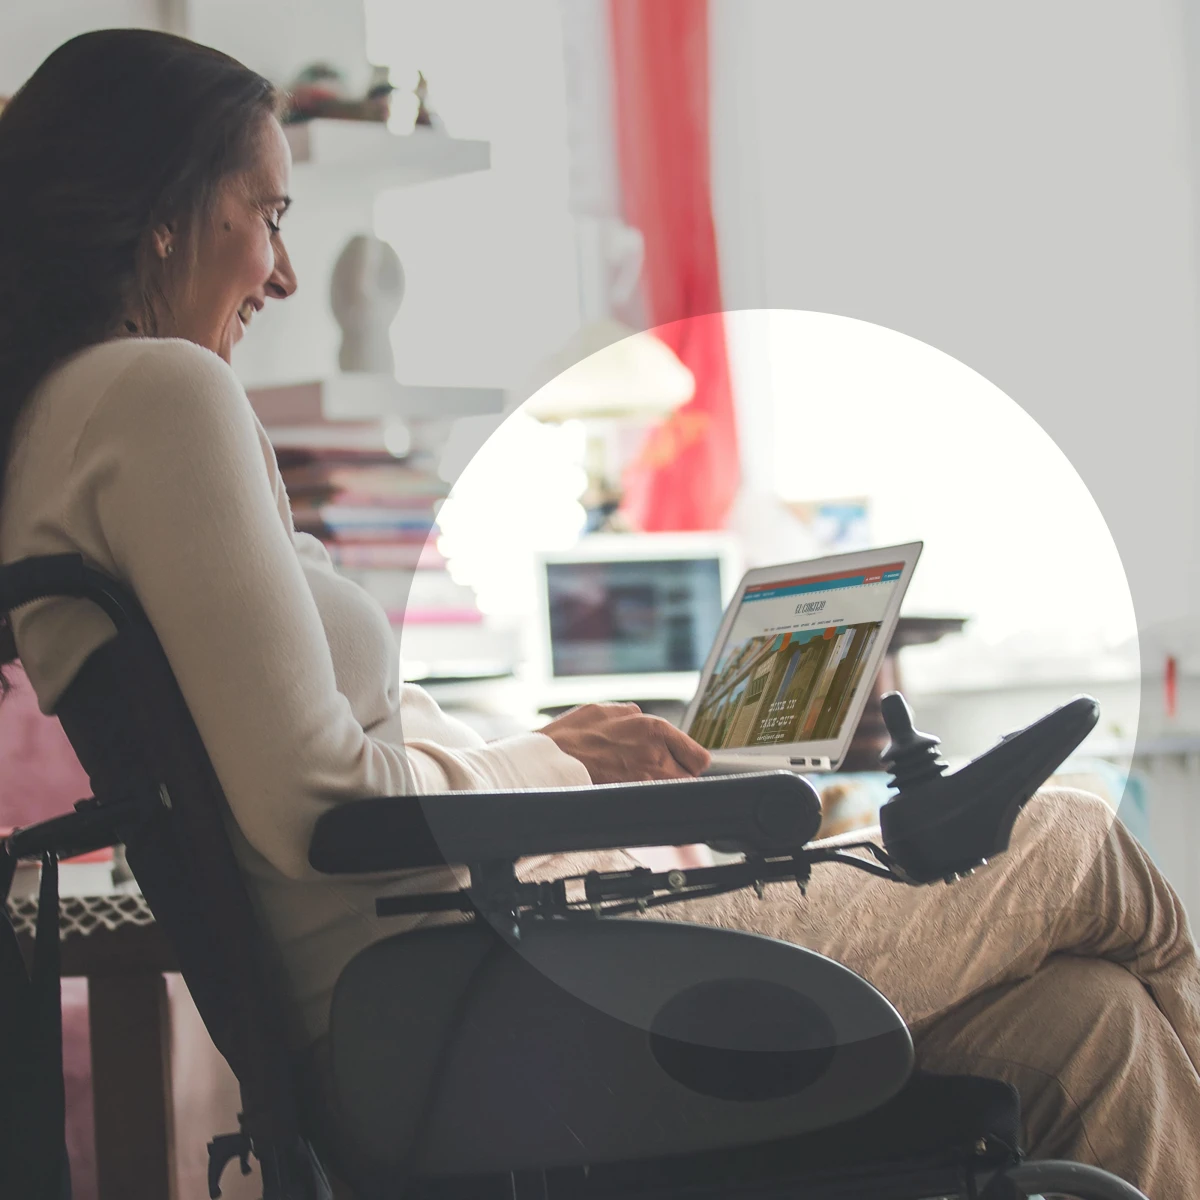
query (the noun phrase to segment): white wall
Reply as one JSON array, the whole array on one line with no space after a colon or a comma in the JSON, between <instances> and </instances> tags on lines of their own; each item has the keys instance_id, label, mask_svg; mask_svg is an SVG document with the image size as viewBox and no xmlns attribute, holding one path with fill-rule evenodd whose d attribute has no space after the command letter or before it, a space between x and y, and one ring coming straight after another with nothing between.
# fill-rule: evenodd
<instances>
[{"instance_id":1,"label":"white wall","mask_svg":"<svg viewBox=\"0 0 1200 1200\"><path fill-rule=\"evenodd\" d=\"M279 83L287 83L299 68L317 59L330 61L347 73L352 90L366 86L367 72L365 18L360 0L36 0L4 0L0 5L0 94L10 94L53 49L68 38L88 30L113 27L169 28L229 53Z\"/></svg>"},{"instance_id":2,"label":"white wall","mask_svg":"<svg viewBox=\"0 0 1200 1200\"><path fill-rule=\"evenodd\" d=\"M76 35L90 30L113 27L138 27L159 28L163 25L164 4L172 0L4 0L0 5L0 94L10 95L58 45Z\"/></svg>"},{"instance_id":3,"label":"white wall","mask_svg":"<svg viewBox=\"0 0 1200 1200\"><path fill-rule=\"evenodd\" d=\"M326 61L345 73L351 95L364 91L368 77L365 21L362 0L172 0L184 8L183 33L202 43L211 45L235 57L278 84L287 84L299 69L315 61Z\"/></svg>"},{"instance_id":4,"label":"white wall","mask_svg":"<svg viewBox=\"0 0 1200 1200\"><path fill-rule=\"evenodd\" d=\"M1017 0L1005 5L963 5L950 0L845 0L837 5L811 0L712 0L715 86L734 102L713 103L717 154L728 167L715 177L726 306L807 308L857 317L908 333L958 358L1020 403L1058 443L1093 492L1123 557L1141 627L1194 613L1189 588L1196 538L1196 277L1193 239L1195 220L1180 4L1173 0ZM758 156L762 172L735 169ZM1020 487L1021 463L1013 463L1013 487Z\"/></svg>"}]
</instances>

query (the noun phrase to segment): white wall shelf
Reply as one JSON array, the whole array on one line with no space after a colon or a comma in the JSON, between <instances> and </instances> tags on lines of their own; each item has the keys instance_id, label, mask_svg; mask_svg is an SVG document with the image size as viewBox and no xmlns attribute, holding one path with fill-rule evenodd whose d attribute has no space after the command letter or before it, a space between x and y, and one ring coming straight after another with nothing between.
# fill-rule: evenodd
<instances>
[{"instance_id":1,"label":"white wall shelf","mask_svg":"<svg viewBox=\"0 0 1200 1200\"><path fill-rule=\"evenodd\" d=\"M252 388L247 391L251 403L264 425L313 424L325 421L358 420L389 417L416 420L452 420L464 417L494 415L504 411L505 395L504 389L403 384L386 375L347 372L324 379L280 386Z\"/></svg>"},{"instance_id":2,"label":"white wall shelf","mask_svg":"<svg viewBox=\"0 0 1200 1200\"><path fill-rule=\"evenodd\" d=\"M490 167L490 145L487 141L454 138L438 132L418 130L408 134L396 134L379 122L320 118L284 127L291 148L297 181L302 184L327 173L357 190L401 187L486 170Z\"/></svg>"}]
</instances>

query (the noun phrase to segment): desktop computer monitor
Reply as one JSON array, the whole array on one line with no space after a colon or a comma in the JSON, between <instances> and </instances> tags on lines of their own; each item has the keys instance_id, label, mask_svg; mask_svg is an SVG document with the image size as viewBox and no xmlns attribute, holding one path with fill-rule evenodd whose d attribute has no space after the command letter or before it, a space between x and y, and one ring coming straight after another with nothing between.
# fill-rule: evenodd
<instances>
[{"instance_id":1,"label":"desktop computer monitor","mask_svg":"<svg viewBox=\"0 0 1200 1200\"><path fill-rule=\"evenodd\" d=\"M686 702L693 696L701 671L740 575L733 540L718 534L617 534L587 536L570 551L539 556L537 634L529 662L537 706L544 709L605 700L662 701Z\"/></svg>"}]
</instances>

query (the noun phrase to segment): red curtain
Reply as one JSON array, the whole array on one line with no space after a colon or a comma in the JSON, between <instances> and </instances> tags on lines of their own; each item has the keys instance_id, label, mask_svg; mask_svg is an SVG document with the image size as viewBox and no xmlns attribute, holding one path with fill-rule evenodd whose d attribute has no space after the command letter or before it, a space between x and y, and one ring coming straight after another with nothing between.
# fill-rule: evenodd
<instances>
[{"instance_id":1,"label":"red curtain","mask_svg":"<svg viewBox=\"0 0 1200 1200\"><path fill-rule=\"evenodd\" d=\"M610 0L618 159L625 221L641 231L645 240L644 298L650 326L692 372L696 380L696 396L649 435L641 454L626 473L623 512L635 527L649 531L721 529L737 492L740 477L736 423L723 320L709 173L708 0Z\"/></svg>"}]
</instances>

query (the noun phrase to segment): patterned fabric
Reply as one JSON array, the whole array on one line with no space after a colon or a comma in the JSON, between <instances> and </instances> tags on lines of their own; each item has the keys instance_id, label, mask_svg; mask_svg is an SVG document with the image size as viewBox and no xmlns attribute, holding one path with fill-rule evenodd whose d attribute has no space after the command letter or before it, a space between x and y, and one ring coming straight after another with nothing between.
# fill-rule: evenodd
<instances>
[{"instance_id":1,"label":"patterned fabric","mask_svg":"<svg viewBox=\"0 0 1200 1200\"><path fill-rule=\"evenodd\" d=\"M63 899L60 906L59 925L61 937L87 936L99 929L114 930L122 926L141 926L153 924L154 918L142 895L131 893ZM18 935L32 935L35 927L38 905L36 897L8 903L8 912Z\"/></svg>"}]
</instances>

